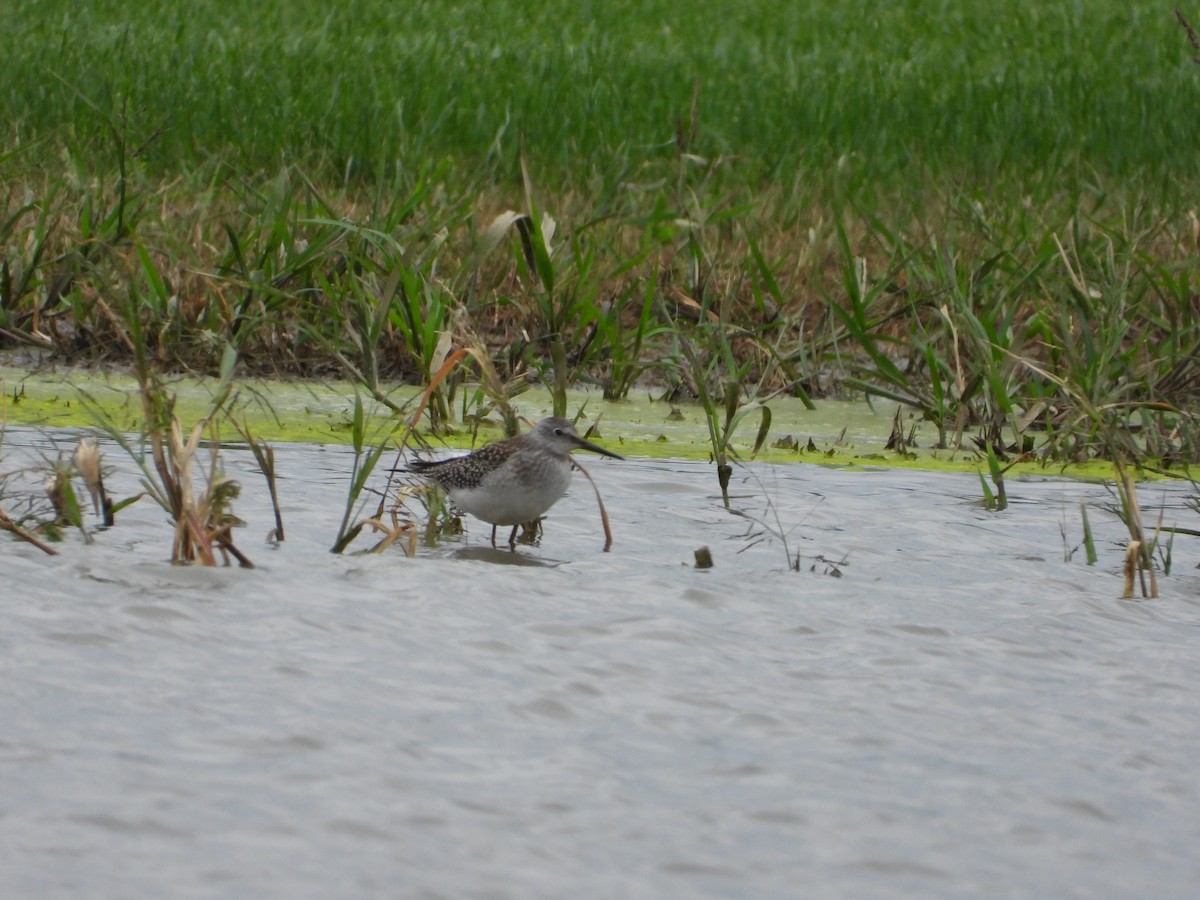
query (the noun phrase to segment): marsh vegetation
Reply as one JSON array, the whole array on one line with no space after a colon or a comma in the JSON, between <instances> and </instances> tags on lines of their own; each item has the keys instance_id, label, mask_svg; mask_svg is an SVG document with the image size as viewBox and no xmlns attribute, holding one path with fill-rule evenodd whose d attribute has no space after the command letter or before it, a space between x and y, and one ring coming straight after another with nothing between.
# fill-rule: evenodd
<instances>
[{"instance_id":1,"label":"marsh vegetation","mask_svg":"<svg viewBox=\"0 0 1200 900\"><path fill-rule=\"evenodd\" d=\"M56 3L21 4L2 69L5 91L0 339L85 363L131 358L119 309L136 308L148 357L161 368L216 372L228 347L246 370L347 375L374 391L382 378L426 383L451 345L477 347L510 393L531 377L556 389L585 380L617 399L645 380L717 407L782 391L808 396L865 392L901 399L927 421L939 446L973 440L1003 454L1032 451L1057 461L1118 454L1170 464L1195 459L1200 336L1195 288L1199 70L1189 57L1188 35L1165 9L1149 3L904 5L732 3L698 18L672 3L643 4L636 16L602 6L493 4L267 3L250 11L233 3L151 3L130 11ZM429 406L435 426L468 377L454 374Z\"/></svg>"}]
</instances>

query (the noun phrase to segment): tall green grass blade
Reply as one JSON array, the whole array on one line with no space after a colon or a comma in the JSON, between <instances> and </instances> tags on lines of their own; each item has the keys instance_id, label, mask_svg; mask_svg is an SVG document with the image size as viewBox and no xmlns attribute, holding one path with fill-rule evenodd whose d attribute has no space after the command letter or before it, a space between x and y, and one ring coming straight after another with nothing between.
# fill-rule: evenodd
<instances>
[{"instance_id":1,"label":"tall green grass blade","mask_svg":"<svg viewBox=\"0 0 1200 900\"><path fill-rule=\"evenodd\" d=\"M1094 565L1097 560L1097 555L1092 531L1088 515L1085 501L1081 497L1080 502L1080 510L1082 522L1083 538L1087 563L1089 565Z\"/></svg>"}]
</instances>

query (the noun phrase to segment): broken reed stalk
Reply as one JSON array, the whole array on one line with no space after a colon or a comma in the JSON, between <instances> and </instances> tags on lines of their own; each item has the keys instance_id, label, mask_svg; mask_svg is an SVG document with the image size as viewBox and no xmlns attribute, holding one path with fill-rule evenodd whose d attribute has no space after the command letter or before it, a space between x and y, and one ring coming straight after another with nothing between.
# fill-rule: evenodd
<instances>
[{"instance_id":1,"label":"broken reed stalk","mask_svg":"<svg viewBox=\"0 0 1200 900\"><path fill-rule=\"evenodd\" d=\"M27 542L41 550L48 555L58 555L58 551L19 526L0 508L0 530L8 531L18 538Z\"/></svg>"},{"instance_id":2,"label":"broken reed stalk","mask_svg":"<svg viewBox=\"0 0 1200 900\"><path fill-rule=\"evenodd\" d=\"M1137 561L1140 554L1141 542L1134 540L1129 543L1126 551L1124 561L1124 573L1125 583L1123 595L1123 599L1132 599L1134 595L1135 572L1141 572ZM1143 580L1142 589L1145 597L1145 585Z\"/></svg>"},{"instance_id":3,"label":"broken reed stalk","mask_svg":"<svg viewBox=\"0 0 1200 900\"><path fill-rule=\"evenodd\" d=\"M1137 569L1143 598L1155 599L1158 597L1157 586L1149 544L1146 540L1140 508L1137 498L1135 482L1121 459L1117 458L1113 461L1117 476L1116 482L1123 513L1122 517L1130 534L1131 539L1126 557L1126 598L1132 597L1132 575L1129 569L1131 557L1137 560ZM1147 572L1150 583L1147 588Z\"/></svg>"},{"instance_id":4,"label":"broken reed stalk","mask_svg":"<svg viewBox=\"0 0 1200 900\"><path fill-rule=\"evenodd\" d=\"M105 527L112 527L115 522L115 513L114 504L104 486L100 454L96 441L89 437L83 437L74 454L74 462L76 470L82 478L92 500L95 513L101 518Z\"/></svg>"},{"instance_id":5,"label":"broken reed stalk","mask_svg":"<svg viewBox=\"0 0 1200 900\"><path fill-rule=\"evenodd\" d=\"M572 457L571 460L572 466L583 474L591 484L595 493L601 517L601 521L605 536L604 552L609 552L613 542L613 537L608 517L600 493L596 484L585 468L581 465Z\"/></svg>"}]
</instances>

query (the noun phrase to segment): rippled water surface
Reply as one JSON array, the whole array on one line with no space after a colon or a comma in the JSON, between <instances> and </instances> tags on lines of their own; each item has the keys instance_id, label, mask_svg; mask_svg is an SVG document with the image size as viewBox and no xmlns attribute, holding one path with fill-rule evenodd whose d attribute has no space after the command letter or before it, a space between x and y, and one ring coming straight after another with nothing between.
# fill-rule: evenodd
<instances>
[{"instance_id":1,"label":"rippled water surface","mask_svg":"<svg viewBox=\"0 0 1200 900\"><path fill-rule=\"evenodd\" d=\"M226 456L241 483L239 546L258 564L254 571L170 567L170 531L158 509L143 499L89 546L70 535L55 559L0 535L0 897L133 897L1193 897L1200 880L1200 584L1196 538L1178 538L1159 601L1121 601L1121 524L1097 506L1110 499L1102 487L1066 481L1014 481L1005 513L979 510L976 476L756 466L735 475L736 506L787 534L802 571L789 571L784 544L722 508L707 464L584 458L606 501L617 543L604 554L592 492L581 479L548 518L542 546L493 552L486 526L416 557L330 555L351 461L343 448L277 447L287 542L273 549L262 540L273 525L263 487L245 453ZM1194 528L1181 486L1143 486L1143 508ZM9 430L0 472L52 451L52 436ZM1080 542L1079 498L1088 499L1102 559L1095 567L1063 554ZM110 449L116 496L134 492L133 469ZM715 568L694 569L693 550L710 546Z\"/></svg>"}]
</instances>

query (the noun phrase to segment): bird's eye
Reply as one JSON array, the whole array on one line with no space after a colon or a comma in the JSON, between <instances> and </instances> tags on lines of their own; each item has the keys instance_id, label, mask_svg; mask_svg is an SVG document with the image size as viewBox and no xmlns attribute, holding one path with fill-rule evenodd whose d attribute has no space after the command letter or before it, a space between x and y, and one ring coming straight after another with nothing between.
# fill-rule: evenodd
<instances>
[{"instance_id":1,"label":"bird's eye","mask_svg":"<svg viewBox=\"0 0 1200 900\"><path fill-rule=\"evenodd\" d=\"M555 428L554 433L558 436L563 436L565 432L564 431L563 429L559 428Z\"/></svg>"}]
</instances>

